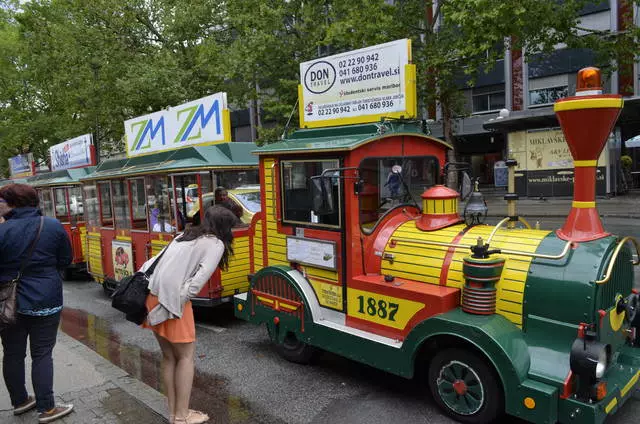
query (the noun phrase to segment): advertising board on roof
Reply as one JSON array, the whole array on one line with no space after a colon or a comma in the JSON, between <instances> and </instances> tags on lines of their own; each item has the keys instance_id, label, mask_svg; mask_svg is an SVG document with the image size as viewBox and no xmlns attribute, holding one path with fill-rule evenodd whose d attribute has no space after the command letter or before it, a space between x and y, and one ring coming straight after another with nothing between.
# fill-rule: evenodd
<instances>
[{"instance_id":1,"label":"advertising board on roof","mask_svg":"<svg viewBox=\"0 0 640 424\"><path fill-rule=\"evenodd\" d=\"M213 144L231 141L230 115L227 105L226 93L217 93L212 95L171 108L135 118L125 121L125 137L127 149L127 156L131 157L144 155L191 146Z\"/></svg>"},{"instance_id":2,"label":"advertising board on roof","mask_svg":"<svg viewBox=\"0 0 640 424\"><path fill-rule=\"evenodd\" d=\"M416 88L415 65L411 65L411 42L408 38L301 63L300 67L299 110L301 128L308 128L380 121L381 117L401 118L414 118L416 114Z\"/></svg>"},{"instance_id":3,"label":"advertising board on roof","mask_svg":"<svg viewBox=\"0 0 640 424\"><path fill-rule=\"evenodd\" d=\"M49 149L50 151L51 167L52 171L84 167L95 165L95 153L93 145L93 139L91 134L84 134L53 146Z\"/></svg>"},{"instance_id":4,"label":"advertising board on roof","mask_svg":"<svg viewBox=\"0 0 640 424\"><path fill-rule=\"evenodd\" d=\"M9 158L10 175L12 179L29 177L35 175L35 164L32 153L28 153Z\"/></svg>"}]
</instances>

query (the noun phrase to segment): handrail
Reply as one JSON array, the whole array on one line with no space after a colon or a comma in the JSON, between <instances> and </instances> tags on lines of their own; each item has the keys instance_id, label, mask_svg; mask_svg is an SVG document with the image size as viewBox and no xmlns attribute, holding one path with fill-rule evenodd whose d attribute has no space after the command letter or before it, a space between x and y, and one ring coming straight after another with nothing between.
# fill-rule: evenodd
<instances>
[{"instance_id":1,"label":"handrail","mask_svg":"<svg viewBox=\"0 0 640 424\"><path fill-rule=\"evenodd\" d=\"M635 261L632 260L632 265L636 266L640 264L640 245L635 238L630 236L626 236L618 243L609 261L606 272L603 278L594 282L597 284L605 284L610 280L613 273L613 269L618 256L623 246L629 241L633 243L636 250L636 254L638 255L638 259Z\"/></svg>"},{"instance_id":2,"label":"handrail","mask_svg":"<svg viewBox=\"0 0 640 424\"><path fill-rule=\"evenodd\" d=\"M486 244L490 244L492 240L498 229L502 227L505 223L509 222L511 219L510 217L506 217L497 224L492 231L489 236L486 242Z\"/></svg>"},{"instance_id":3,"label":"handrail","mask_svg":"<svg viewBox=\"0 0 640 424\"><path fill-rule=\"evenodd\" d=\"M572 241L567 241L563 249L559 254L555 255L538 254L534 253L519 251L504 249L500 249L500 253L518 256L524 256L543 259L558 260L566 256L572 245ZM396 242L394 243L400 242L447 247L458 249L463 248L470 249L471 245L456 244L430 241L415 240L403 238L394 237L390 239L390 243Z\"/></svg>"}]
</instances>

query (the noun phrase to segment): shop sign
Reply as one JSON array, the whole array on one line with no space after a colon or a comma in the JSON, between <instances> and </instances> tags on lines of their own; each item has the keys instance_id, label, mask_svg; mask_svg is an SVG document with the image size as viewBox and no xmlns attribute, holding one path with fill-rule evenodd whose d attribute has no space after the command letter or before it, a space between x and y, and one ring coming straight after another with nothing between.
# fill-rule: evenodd
<instances>
[{"instance_id":1,"label":"shop sign","mask_svg":"<svg viewBox=\"0 0 640 424\"><path fill-rule=\"evenodd\" d=\"M131 242L112 240L112 261L114 273L114 277L117 282L126 277L133 275L134 271L133 258L132 246Z\"/></svg>"},{"instance_id":2,"label":"shop sign","mask_svg":"<svg viewBox=\"0 0 640 424\"><path fill-rule=\"evenodd\" d=\"M95 165L95 157L92 134L85 134L56 145L50 148L51 167L53 171L67 169L78 168Z\"/></svg>"},{"instance_id":3,"label":"shop sign","mask_svg":"<svg viewBox=\"0 0 640 424\"><path fill-rule=\"evenodd\" d=\"M536 130L522 131L510 133L508 141L510 153L514 159L518 162L517 170L522 170L533 171L567 169L573 168L573 158L570 151L562 130L558 129L546 129L544 130ZM606 148L601 154L598 162L598 166L606 166Z\"/></svg>"},{"instance_id":4,"label":"shop sign","mask_svg":"<svg viewBox=\"0 0 640 424\"><path fill-rule=\"evenodd\" d=\"M554 129L532 130L509 133L508 141L510 156L518 162L516 169L516 188L518 193L525 193L529 197L544 196L571 196L573 192L573 182L574 178L573 159L563 133L561 129L553 128ZM608 150L604 149L599 158L596 171L596 194L603 194L606 190L606 167L608 155Z\"/></svg>"},{"instance_id":5,"label":"shop sign","mask_svg":"<svg viewBox=\"0 0 640 424\"><path fill-rule=\"evenodd\" d=\"M10 174L11 178L22 178L29 177L35 175L35 164L32 153L28 153L9 158L9 162Z\"/></svg>"},{"instance_id":6,"label":"shop sign","mask_svg":"<svg viewBox=\"0 0 640 424\"><path fill-rule=\"evenodd\" d=\"M411 43L408 38L302 63L300 67L300 127L318 127L380 121L381 117L412 118L416 115L416 92L415 65L409 65L411 57Z\"/></svg>"},{"instance_id":7,"label":"shop sign","mask_svg":"<svg viewBox=\"0 0 640 424\"><path fill-rule=\"evenodd\" d=\"M125 134L128 156L133 157L191 146L213 144L231 141L230 115L227 105L226 93L217 93L210 96L161 111L138 117L125 121Z\"/></svg>"}]
</instances>

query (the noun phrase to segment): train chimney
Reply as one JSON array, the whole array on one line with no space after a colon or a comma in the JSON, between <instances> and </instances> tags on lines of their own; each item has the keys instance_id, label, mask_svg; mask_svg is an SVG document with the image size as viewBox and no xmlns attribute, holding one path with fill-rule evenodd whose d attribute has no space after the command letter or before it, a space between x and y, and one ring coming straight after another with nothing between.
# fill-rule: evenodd
<instances>
[{"instance_id":1,"label":"train chimney","mask_svg":"<svg viewBox=\"0 0 640 424\"><path fill-rule=\"evenodd\" d=\"M596 208L595 195L596 169L598 158L623 107L623 101L620 95L602 95L600 69L591 67L579 70L576 92L576 96L558 100L554 107L574 161L574 193L572 207L564 225L556 232L559 238L578 242L595 240L609 235L604 230Z\"/></svg>"}]
</instances>

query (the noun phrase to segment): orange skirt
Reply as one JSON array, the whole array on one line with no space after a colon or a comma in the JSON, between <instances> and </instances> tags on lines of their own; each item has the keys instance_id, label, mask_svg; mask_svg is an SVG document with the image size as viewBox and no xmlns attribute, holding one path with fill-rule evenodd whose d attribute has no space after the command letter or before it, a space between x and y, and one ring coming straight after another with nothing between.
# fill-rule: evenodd
<instances>
[{"instance_id":1,"label":"orange skirt","mask_svg":"<svg viewBox=\"0 0 640 424\"><path fill-rule=\"evenodd\" d=\"M195 321L191 302L188 300L183 309L183 314L181 318L175 319L169 319L155 326L151 326L146 319L142 326L144 328L148 328L167 340L172 343L188 343L195 342ZM146 300L146 307L149 312L159 304L158 297L154 295L149 294Z\"/></svg>"}]
</instances>

